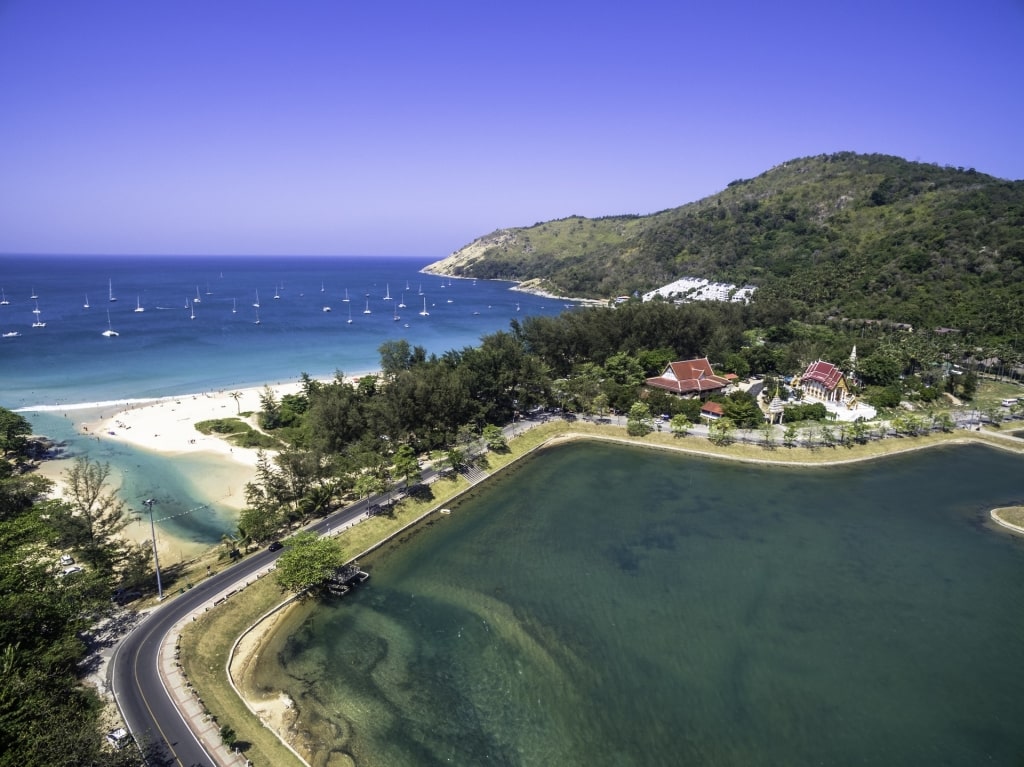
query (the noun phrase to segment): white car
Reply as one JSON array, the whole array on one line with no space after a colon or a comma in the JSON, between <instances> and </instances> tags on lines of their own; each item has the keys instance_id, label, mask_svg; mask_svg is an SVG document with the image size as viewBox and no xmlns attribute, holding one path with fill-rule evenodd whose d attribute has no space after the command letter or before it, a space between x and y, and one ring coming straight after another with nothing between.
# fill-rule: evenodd
<instances>
[{"instance_id":1,"label":"white car","mask_svg":"<svg viewBox=\"0 0 1024 767\"><path fill-rule=\"evenodd\" d=\"M60 564L63 568L74 564L74 560L72 556L68 554L64 554L60 556Z\"/></svg>"},{"instance_id":2,"label":"white car","mask_svg":"<svg viewBox=\"0 0 1024 767\"><path fill-rule=\"evenodd\" d=\"M122 727L113 730L106 734L105 738L110 745L116 749L121 749L128 741L130 736L126 729Z\"/></svg>"},{"instance_id":3,"label":"white car","mask_svg":"<svg viewBox=\"0 0 1024 767\"><path fill-rule=\"evenodd\" d=\"M83 572L83 568L78 565L74 565L64 568L61 574L63 576L67 576L72 574L77 573Z\"/></svg>"}]
</instances>

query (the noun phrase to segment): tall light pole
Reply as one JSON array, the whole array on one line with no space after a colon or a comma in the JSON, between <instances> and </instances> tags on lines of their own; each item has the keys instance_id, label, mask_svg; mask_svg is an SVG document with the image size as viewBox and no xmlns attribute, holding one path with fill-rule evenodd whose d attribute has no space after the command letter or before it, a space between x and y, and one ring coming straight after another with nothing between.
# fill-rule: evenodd
<instances>
[{"instance_id":1,"label":"tall light pole","mask_svg":"<svg viewBox=\"0 0 1024 767\"><path fill-rule=\"evenodd\" d=\"M151 525L151 531L154 559L158 591L158 600L162 601L163 596L162 591L162 586L155 534L155 525L153 515L153 505L157 502L156 499L150 498L141 502L148 508Z\"/></svg>"}]
</instances>

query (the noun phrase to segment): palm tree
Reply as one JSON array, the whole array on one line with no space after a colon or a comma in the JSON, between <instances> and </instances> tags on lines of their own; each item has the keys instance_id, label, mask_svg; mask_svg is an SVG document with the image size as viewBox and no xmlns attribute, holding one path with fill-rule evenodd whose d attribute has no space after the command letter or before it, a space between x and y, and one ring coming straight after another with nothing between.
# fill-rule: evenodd
<instances>
[{"instance_id":1,"label":"palm tree","mask_svg":"<svg viewBox=\"0 0 1024 767\"><path fill-rule=\"evenodd\" d=\"M238 415L240 415L240 398L244 395L239 391L234 391L229 394L229 396L236 401L236 407Z\"/></svg>"}]
</instances>

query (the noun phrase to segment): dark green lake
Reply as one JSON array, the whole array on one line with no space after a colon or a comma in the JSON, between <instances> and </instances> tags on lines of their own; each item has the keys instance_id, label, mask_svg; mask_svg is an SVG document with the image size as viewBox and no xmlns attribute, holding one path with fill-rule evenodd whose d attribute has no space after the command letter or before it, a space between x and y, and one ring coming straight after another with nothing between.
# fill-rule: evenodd
<instances>
[{"instance_id":1,"label":"dark green lake","mask_svg":"<svg viewBox=\"0 0 1024 767\"><path fill-rule=\"evenodd\" d=\"M983 447L943 448L842 467L797 469L745 465L593 443L575 443L544 451L368 562L373 577L361 591L330 604L305 608L263 657L261 684L288 692L298 703L303 722L322 742L321 765L353 755L359 765L451 765L1024 765L1024 543L987 524L989 508L1024 502L1024 459Z\"/></svg>"}]
</instances>

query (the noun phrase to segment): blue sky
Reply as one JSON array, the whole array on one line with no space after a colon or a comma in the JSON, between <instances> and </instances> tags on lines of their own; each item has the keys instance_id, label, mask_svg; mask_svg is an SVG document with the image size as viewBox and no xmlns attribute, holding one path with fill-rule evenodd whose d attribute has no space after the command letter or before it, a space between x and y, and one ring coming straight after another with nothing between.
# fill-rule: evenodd
<instances>
[{"instance_id":1,"label":"blue sky","mask_svg":"<svg viewBox=\"0 0 1024 767\"><path fill-rule=\"evenodd\" d=\"M379 1L145 0L0 0L0 252L416 255L439 258L494 229L568 216L652 212L697 200L791 158L837 151L879 152L942 165L971 167L1002 178L1024 179L1024 4L1021 0L812 2L665 2L597 3L522 0L516 3Z\"/></svg>"}]
</instances>

